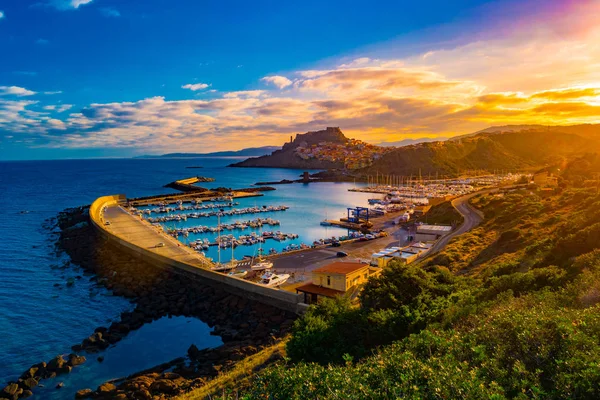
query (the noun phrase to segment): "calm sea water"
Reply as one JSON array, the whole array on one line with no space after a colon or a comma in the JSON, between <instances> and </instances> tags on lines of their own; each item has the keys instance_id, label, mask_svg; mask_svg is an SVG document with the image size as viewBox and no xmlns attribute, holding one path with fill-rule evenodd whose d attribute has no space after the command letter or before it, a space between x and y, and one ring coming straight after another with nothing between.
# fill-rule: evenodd
<instances>
[{"instance_id":1,"label":"calm sea water","mask_svg":"<svg viewBox=\"0 0 600 400\"><path fill-rule=\"evenodd\" d=\"M91 334L95 327L108 324L119 316L120 312L134 308L128 302L96 287L85 277L70 288L63 286L67 279L82 273L70 265L67 257L56 255L53 248L57 234L46 227L45 221L66 208L88 204L101 195L121 193L134 197L174 192L162 186L168 182L194 175L213 177L217 180L204 186L247 187L258 181L272 181L297 178L302 170L224 168L232 159L199 159L125 159L0 162L0 333L0 385L17 377L30 365L69 351L71 346ZM36 391L37 398L71 398L74 391L86 387L95 387L105 380L122 376L182 356L192 342L201 348L220 345L219 339L209 335L210 329L200 321L182 318L166 318L144 327L106 352L104 365L91 360L65 380L65 391ZM265 196L241 200L240 207L258 205L288 205L289 211L226 218L223 222L269 216L281 220L281 225L274 230L301 235L295 242L311 243L315 239L346 234L345 230L320 226L318 222L327 217L332 218L344 215L347 206L365 205L369 195L347 191L354 184L344 183L320 183L316 184L278 185L276 191L266 192ZM201 218L188 221L180 225L215 225L217 218ZM291 242L270 241L263 247L280 249ZM236 249L236 258L253 253L253 249L241 246ZM179 332L177 336L170 334L168 343L160 338L173 331ZM228 251L223 252L223 261L228 259ZM216 248L208 254L216 258ZM230 231L237 237L243 231ZM193 165L204 169L185 169Z\"/></svg>"}]
</instances>

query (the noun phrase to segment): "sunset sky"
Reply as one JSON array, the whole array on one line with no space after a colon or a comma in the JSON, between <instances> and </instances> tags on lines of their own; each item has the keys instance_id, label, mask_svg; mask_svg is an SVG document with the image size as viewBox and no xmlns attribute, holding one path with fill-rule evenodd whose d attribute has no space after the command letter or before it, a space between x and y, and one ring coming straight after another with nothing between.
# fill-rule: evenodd
<instances>
[{"instance_id":1,"label":"sunset sky","mask_svg":"<svg viewBox=\"0 0 600 400\"><path fill-rule=\"evenodd\" d=\"M337 125L348 135L374 144L429 137L444 138L476 131L492 125L600 123L600 4L600 0L442 1L234 1L0 0L0 159L26 159L129 156L177 151L204 152L283 144L293 134Z\"/></svg>"}]
</instances>

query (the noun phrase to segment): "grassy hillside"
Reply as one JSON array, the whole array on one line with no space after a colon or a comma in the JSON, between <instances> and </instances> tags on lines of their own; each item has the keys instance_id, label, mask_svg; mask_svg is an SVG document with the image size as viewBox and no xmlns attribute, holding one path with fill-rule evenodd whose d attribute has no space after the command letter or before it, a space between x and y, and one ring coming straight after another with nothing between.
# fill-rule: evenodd
<instances>
[{"instance_id":1,"label":"grassy hillside","mask_svg":"<svg viewBox=\"0 0 600 400\"><path fill-rule=\"evenodd\" d=\"M582 135L555 131L524 131L500 133L483 133L469 137L441 142L423 143L417 145L401 147L385 155L370 167L360 171L364 175L373 175L377 173L401 175L432 174L438 173L442 175L454 176L467 170L512 170L535 169L548 164L556 164L583 154L600 150L599 136L589 135L586 129Z\"/></svg>"},{"instance_id":2,"label":"grassy hillside","mask_svg":"<svg viewBox=\"0 0 600 400\"><path fill-rule=\"evenodd\" d=\"M595 188L570 188L547 199L528 191L517 191L500 196L488 195L474 198L473 204L486 214L484 225L450 243L443 253L418 265L391 265L380 277L370 280L361 296L361 306L354 309L346 299L324 302L312 307L295 325L293 335L287 344L287 358L257 374L250 385L238 393L232 390L219 393L226 398L271 399L456 398L598 398L600 394L600 231L600 197Z\"/></svg>"}]
</instances>

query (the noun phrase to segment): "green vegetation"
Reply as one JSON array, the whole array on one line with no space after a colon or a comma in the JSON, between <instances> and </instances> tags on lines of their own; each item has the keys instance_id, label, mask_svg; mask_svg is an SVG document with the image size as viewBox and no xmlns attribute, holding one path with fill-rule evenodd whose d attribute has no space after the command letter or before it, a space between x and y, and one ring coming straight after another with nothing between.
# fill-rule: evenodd
<instances>
[{"instance_id":1,"label":"green vegetation","mask_svg":"<svg viewBox=\"0 0 600 400\"><path fill-rule=\"evenodd\" d=\"M463 218L461 214L453 207L450 201L445 202L441 203L434 206L423 216L417 218L417 220L425 223L432 224L449 225L454 224L459 225L463 223Z\"/></svg>"},{"instance_id":2,"label":"green vegetation","mask_svg":"<svg viewBox=\"0 0 600 400\"><path fill-rule=\"evenodd\" d=\"M529 190L475 197L471 203L485 213L486 220L480 227L452 241L442 253L417 265L393 264L378 277L370 280L362 291L360 307L352 307L347 299L324 301L313 307L296 323L287 347L287 359L260 372L248 387L235 395L245 399L311 399L464 398L550 398L563 399L600 397L600 227L600 197L595 188L570 188L550 198L542 198Z\"/></svg>"},{"instance_id":3,"label":"green vegetation","mask_svg":"<svg viewBox=\"0 0 600 400\"><path fill-rule=\"evenodd\" d=\"M452 140L399 147L384 155L367 168L361 171L362 175L389 174L403 175L436 174L447 176L457 176L467 170L483 170L491 172L495 170L535 170L547 165L560 164L565 160L582 155L587 152L594 152L600 149L597 124L593 130L588 130L586 126L560 127L552 130L542 129L523 130L499 134L495 132L486 132L471 136Z\"/></svg>"}]
</instances>

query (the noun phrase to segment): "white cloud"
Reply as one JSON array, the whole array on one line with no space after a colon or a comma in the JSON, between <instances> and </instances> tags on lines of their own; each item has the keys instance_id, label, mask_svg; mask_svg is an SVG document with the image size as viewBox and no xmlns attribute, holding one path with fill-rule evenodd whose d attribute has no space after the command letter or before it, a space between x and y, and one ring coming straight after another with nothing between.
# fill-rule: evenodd
<instances>
[{"instance_id":1,"label":"white cloud","mask_svg":"<svg viewBox=\"0 0 600 400\"><path fill-rule=\"evenodd\" d=\"M35 7L52 7L58 10L62 11L78 9L80 6L88 4L94 0L50 0L45 3L37 3L32 6Z\"/></svg>"},{"instance_id":2,"label":"white cloud","mask_svg":"<svg viewBox=\"0 0 600 400\"><path fill-rule=\"evenodd\" d=\"M60 91L47 91L45 92L44 93L44 94L49 95L61 94L64 92Z\"/></svg>"},{"instance_id":3,"label":"white cloud","mask_svg":"<svg viewBox=\"0 0 600 400\"><path fill-rule=\"evenodd\" d=\"M6 16L5 15L3 11L0 11L0 19L2 19Z\"/></svg>"},{"instance_id":4,"label":"white cloud","mask_svg":"<svg viewBox=\"0 0 600 400\"><path fill-rule=\"evenodd\" d=\"M70 104L65 104L58 106L56 109L56 111L60 113L68 110L72 108L74 106Z\"/></svg>"},{"instance_id":5,"label":"white cloud","mask_svg":"<svg viewBox=\"0 0 600 400\"><path fill-rule=\"evenodd\" d=\"M101 8L100 11L104 17L119 17L121 16L120 12L116 9L108 7L103 7L105 8Z\"/></svg>"},{"instance_id":6,"label":"white cloud","mask_svg":"<svg viewBox=\"0 0 600 400\"><path fill-rule=\"evenodd\" d=\"M209 84L201 83L197 83L195 84L187 84L182 86L183 89L188 89L194 91L196 91L208 88L210 86Z\"/></svg>"},{"instance_id":7,"label":"white cloud","mask_svg":"<svg viewBox=\"0 0 600 400\"><path fill-rule=\"evenodd\" d=\"M35 95L37 93L35 92L21 87L15 86L0 86L0 95L12 95L20 97L27 96Z\"/></svg>"},{"instance_id":8,"label":"white cloud","mask_svg":"<svg viewBox=\"0 0 600 400\"><path fill-rule=\"evenodd\" d=\"M261 81L262 81L273 84L274 85L280 89L290 86L293 82L289 79L283 76L279 76L275 75L276 76L268 76L261 79Z\"/></svg>"}]
</instances>

